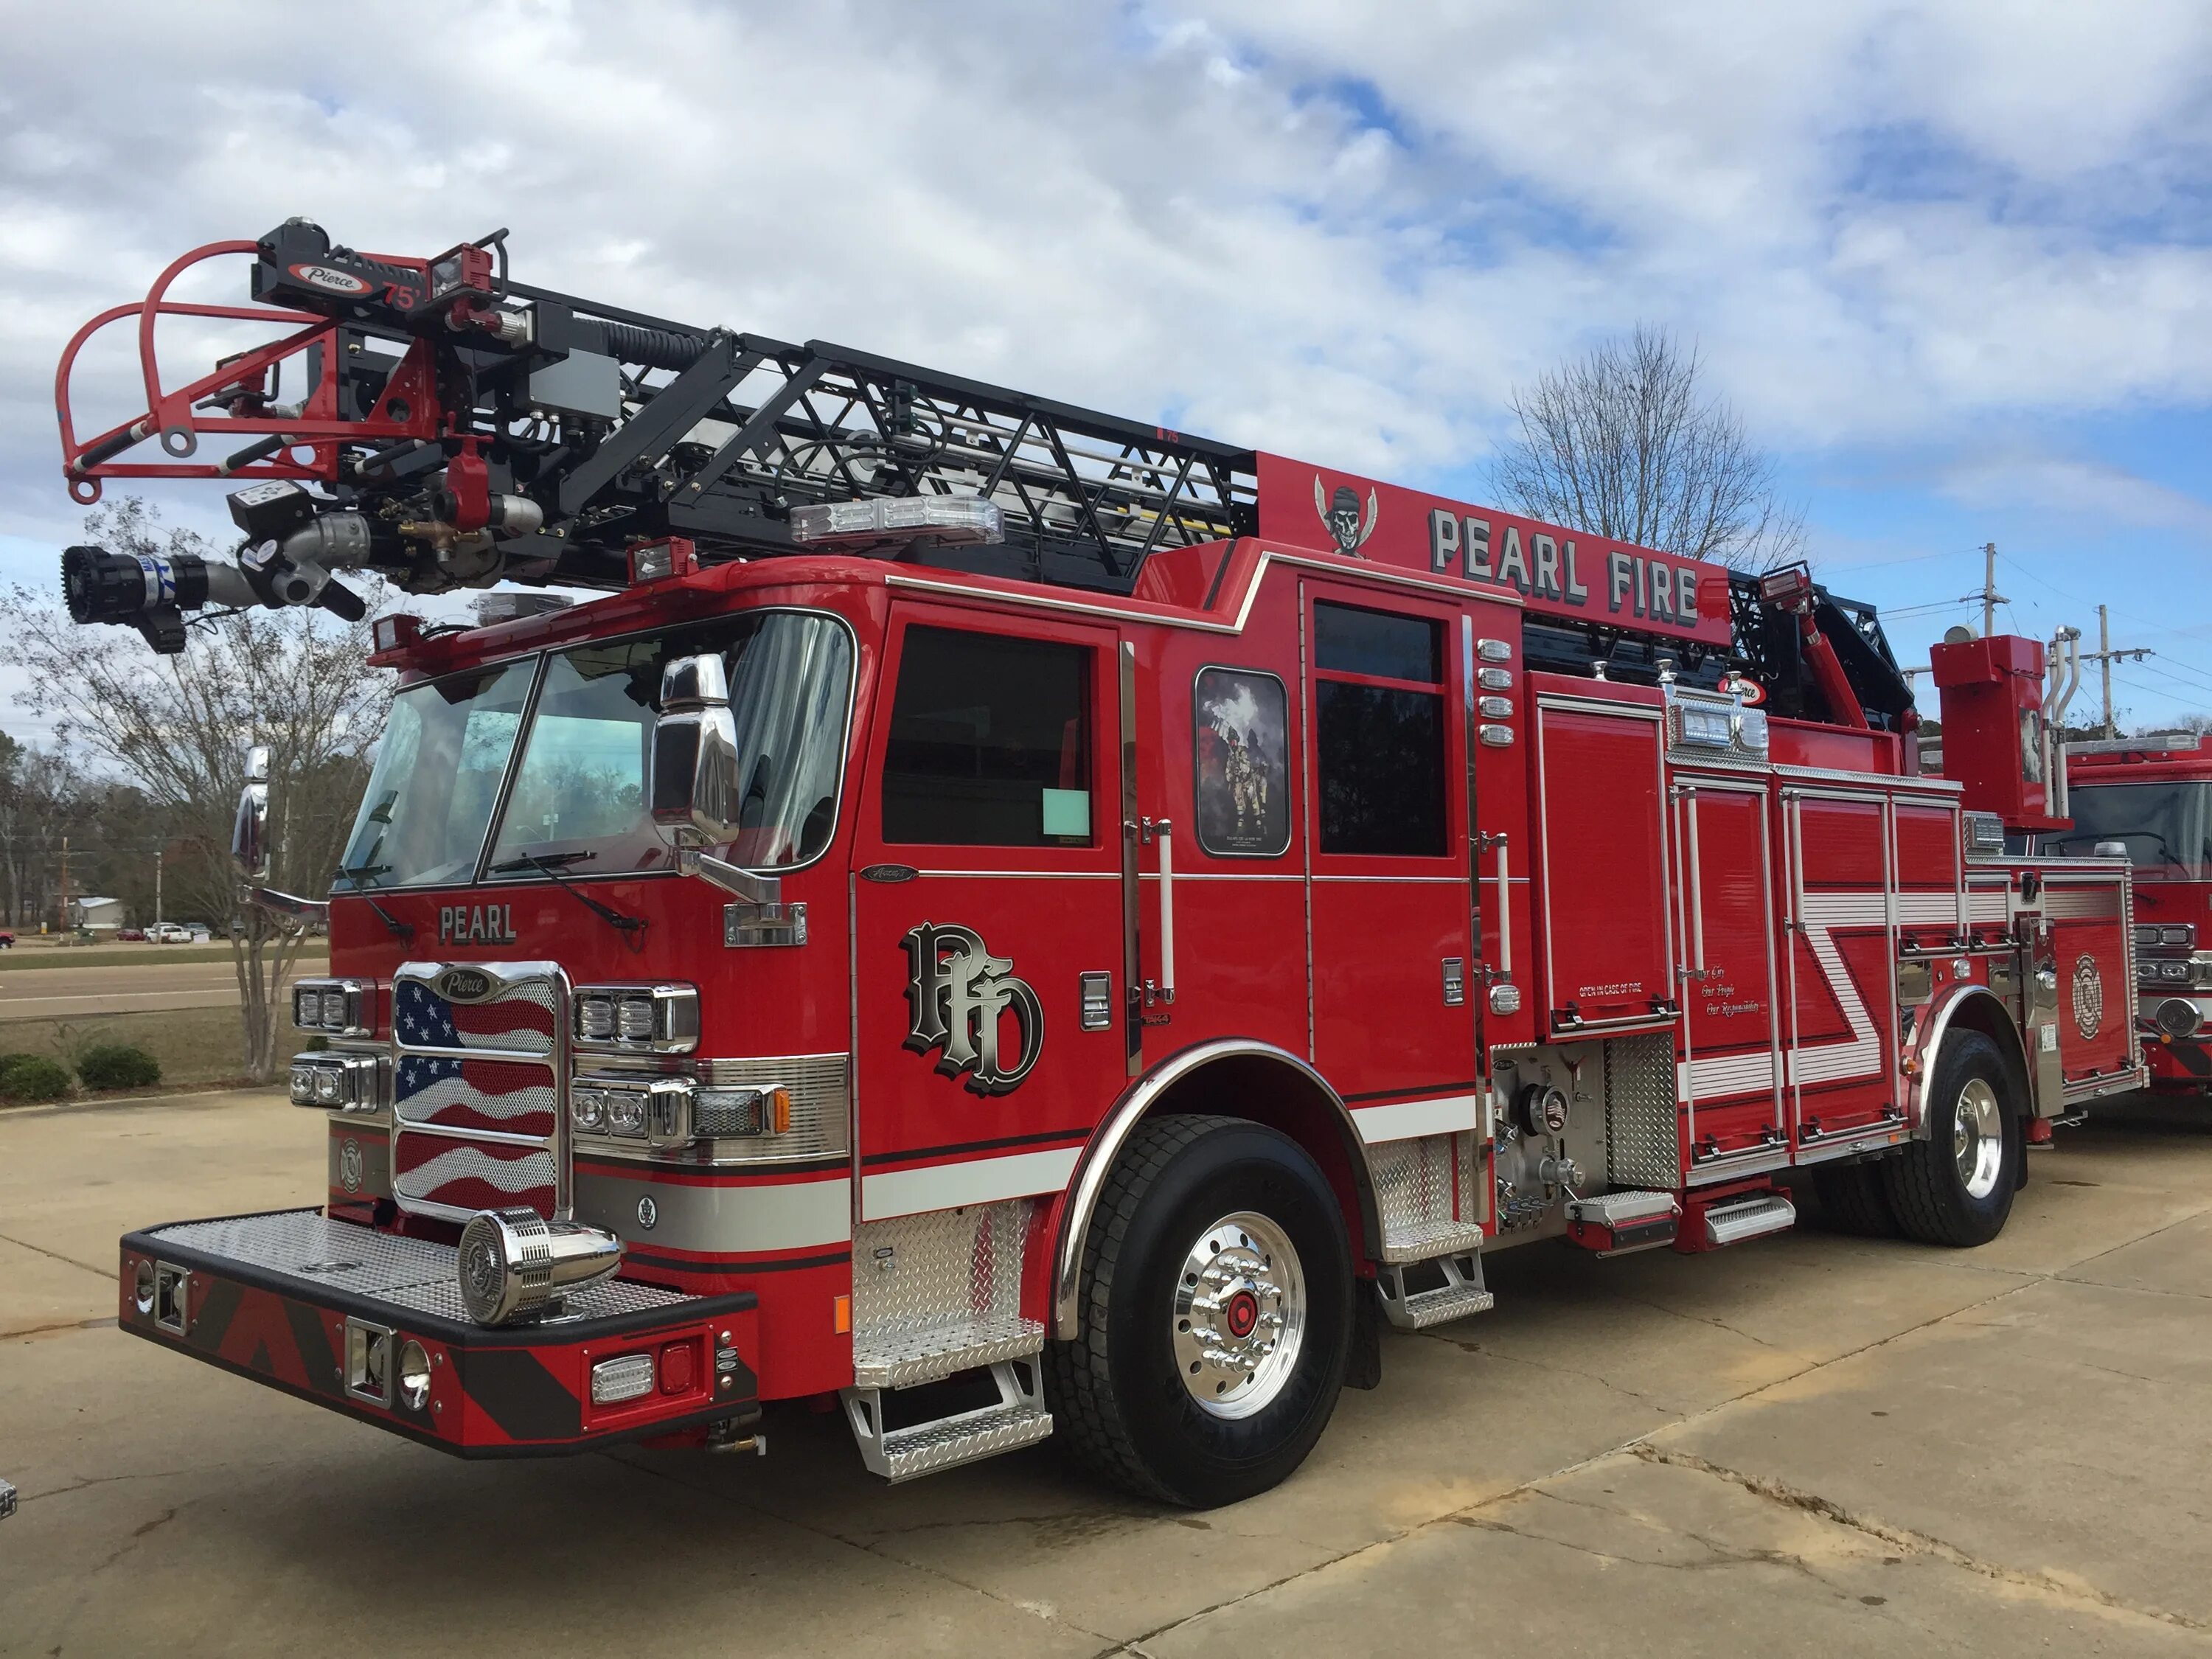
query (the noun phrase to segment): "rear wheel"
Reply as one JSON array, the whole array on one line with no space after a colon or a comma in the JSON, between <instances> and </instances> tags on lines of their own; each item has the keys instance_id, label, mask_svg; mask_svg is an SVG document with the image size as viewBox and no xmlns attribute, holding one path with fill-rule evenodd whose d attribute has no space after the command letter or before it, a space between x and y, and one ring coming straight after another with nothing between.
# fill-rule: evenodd
<instances>
[{"instance_id":1,"label":"rear wheel","mask_svg":"<svg viewBox=\"0 0 2212 1659\"><path fill-rule=\"evenodd\" d=\"M1816 1166L1812 1179L1828 1225L1839 1231L1868 1237L1895 1237L1899 1232L1899 1222L1889 1201L1881 1167L1870 1163Z\"/></svg>"},{"instance_id":2,"label":"rear wheel","mask_svg":"<svg viewBox=\"0 0 2212 1659\"><path fill-rule=\"evenodd\" d=\"M1998 1235L2006 1222L2020 1179L2024 1149L2019 1110L2001 1054L1987 1037L1971 1032L1956 1034L1947 1041L1928 1088L1927 1139L1911 1143L1883 1165L1887 1194L1898 1223L1907 1236L1921 1242L1954 1247L1978 1246Z\"/></svg>"},{"instance_id":3,"label":"rear wheel","mask_svg":"<svg viewBox=\"0 0 2212 1659\"><path fill-rule=\"evenodd\" d=\"M1043 1380L1060 1435L1094 1472L1145 1496L1195 1508L1234 1502L1275 1486L1298 1466L1326 1426L1344 1380L1353 1312L1351 1256L1334 1193L1312 1160L1288 1137L1250 1121L1210 1116L1164 1116L1140 1124L1109 1178L1085 1241L1079 1337L1048 1345Z\"/></svg>"}]
</instances>

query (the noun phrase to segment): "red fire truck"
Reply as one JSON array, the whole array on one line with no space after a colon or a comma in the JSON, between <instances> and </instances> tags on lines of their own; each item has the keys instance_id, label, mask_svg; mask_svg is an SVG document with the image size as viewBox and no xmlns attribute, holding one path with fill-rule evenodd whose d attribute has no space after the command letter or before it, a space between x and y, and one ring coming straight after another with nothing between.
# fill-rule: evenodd
<instances>
[{"instance_id":1,"label":"red fire truck","mask_svg":"<svg viewBox=\"0 0 2212 1659\"><path fill-rule=\"evenodd\" d=\"M2200 1096L2212 1087L2212 1049L2208 1049L2206 1027L2212 1023L2212 950L2199 949L2200 933L2212 923L2212 740L2193 734L2160 734L2142 738L2076 740L2065 744L2064 758L2070 779L2067 828L2039 837L2039 849L2049 856L2125 856L2133 866L2136 958L2142 1016L2138 1024L2153 1090Z\"/></svg>"},{"instance_id":2,"label":"red fire truck","mask_svg":"<svg viewBox=\"0 0 2212 1659\"><path fill-rule=\"evenodd\" d=\"M191 253L70 343L58 386L69 486L85 502L111 477L229 477L240 552L208 562L69 549L64 585L79 621L126 623L171 651L198 605L313 604L358 618L343 572L370 568L414 593L509 582L476 627L377 617L378 659L401 687L327 906L333 976L298 987L292 1099L328 1115L329 1189L312 1208L150 1226L121 1241L119 1316L134 1334L428 1444L471 1456L568 1452L625 1440L757 1448L767 1402L841 1401L867 1468L899 1480L1056 1436L1103 1475L1173 1504L1222 1504L1280 1481L1316 1443L1341 1389L1380 1382L1382 1323L1417 1328L1486 1310L1485 1257L1515 1243L1706 1252L1792 1226L1802 1179L1846 1224L1971 1247L2002 1228L2031 1145L2080 1099L2137 1082L2125 860L2006 859L2002 838L2047 805L2033 788L1916 774L1911 698L1875 617L1790 568L1762 578L835 347L687 326L516 281L496 236L428 259L361 254L298 222ZM1950 731L2018 748L2040 701L2032 641L1978 641L1945 697ZM125 319L145 346L145 410L81 437L68 392L83 339ZM266 322L275 337L179 386L153 362L155 321L173 313ZM236 852L262 914L320 915L325 904L266 887L268 785L245 781ZM250 260L250 306L188 306L168 289L199 260Z\"/></svg>"}]
</instances>

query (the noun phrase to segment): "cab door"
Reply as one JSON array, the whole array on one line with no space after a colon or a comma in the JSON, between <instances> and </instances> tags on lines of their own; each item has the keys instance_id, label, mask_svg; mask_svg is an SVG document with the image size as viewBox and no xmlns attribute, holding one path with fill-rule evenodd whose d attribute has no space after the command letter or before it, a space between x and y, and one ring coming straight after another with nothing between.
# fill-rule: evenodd
<instances>
[{"instance_id":1,"label":"cab door","mask_svg":"<svg viewBox=\"0 0 2212 1659\"><path fill-rule=\"evenodd\" d=\"M1306 634L1304 749L1311 971L1312 1061L1347 1100L1385 1103L1425 1097L1472 1101L1476 1070L1472 873L1468 852L1468 736L1455 652L1463 648L1455 608L1309 582L1303 605Z\"/></svg>"},{"instance_id":2,"label":"cab door","mask_svg":"<svg viewBox=\"0 0 2212 1659\"><path fill-rule=\"evenodd\" d=\"M1061 1190L1093 1124L1126 1083L1122 888L1117 762L1121 736L1113 634L1103 629L912 603L894 607L865 767L854 850L851 981L854 987L859 1219L863 1221Z\"/></svg>"}]
</instances>

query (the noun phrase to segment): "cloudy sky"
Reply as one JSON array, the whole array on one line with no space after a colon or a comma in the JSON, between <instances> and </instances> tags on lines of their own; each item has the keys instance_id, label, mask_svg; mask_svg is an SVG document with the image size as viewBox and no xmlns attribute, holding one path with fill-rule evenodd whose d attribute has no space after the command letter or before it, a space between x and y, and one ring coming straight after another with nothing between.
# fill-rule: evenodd
<instances>
[{"instance_id":1,"label":"cloudy sky","mask_svg":"<svg viewBox=\"0 0 2212 1659\"><path fill-rule=\"evenodd\" d=\"M9 45L0 84L0 577L46 581L76 520L60 483L48 390L61 343L92 312L131 297L179 251L307 215L353 246L422 254L507 224L519 276L667 315L867 347L1066 399L1478 499L1513 386L1639 319L1697 342L1712 384L1778 457L1830 584L1882 605L1906 661L1966 611L1991 540L2013 626L2037 635L2111 605L2115 642L2160 653L2118 671L2116 700L2139 722L2212 704L2212 9L2198 0L1494 0L1490 3L1195 0L1189 3L450 4L403 27L388 13L227 4L0 3ZM88 353L79 381L88 425L125 416L126 357ZM173 517L219 528L215 490L166 495Z\"/></svg>"}]
</instances>

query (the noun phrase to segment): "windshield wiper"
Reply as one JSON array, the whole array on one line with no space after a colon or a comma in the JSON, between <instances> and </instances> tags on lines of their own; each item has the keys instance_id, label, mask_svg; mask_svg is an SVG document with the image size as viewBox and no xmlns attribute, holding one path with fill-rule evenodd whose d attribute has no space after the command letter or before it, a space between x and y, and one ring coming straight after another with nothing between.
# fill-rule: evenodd
<instances>
[{"instance_id":1,"label":"windshield wiper","mask_svg":"<svg viewBox=\"0 0 2212 1659\"><path fill-rule=\"evenodd\" d=\"M364 890L355 894L364 900L392 936L404 939L411 939L416 930L413 925L397 919ZM337 867L337 876L352 882L360 889L369 878L389 872L391 866L369 864L349 866L342 862Z\"/></svg>"},{"instance_id":2,"label":"windshield wiper","mask_svg":"<svg viewBox=\"0 0 2212 1659\"><path fill-rule=\"evenodd\" d=\"M545 854L525 854L489 866L489 873L510 873L528 868L543 870L597 859L598 853L589 850L572 850L565 852Z\"/></svg>"},{"instance_id":3,"label":"windshield wiper","mask_svg":"<svg viewBox=\"0 0 2212 1659\"><path fill-rule=\"evenodd\" d=\"M633 950L642 945L639 937L647 925L646 919L626 915L589 896L562 876L559 866L594 859L598 854L586 850L544 856L524 854L490 866L490 873L512 873L533 868L617 930Z\"/></svg>"}]
</instances>

